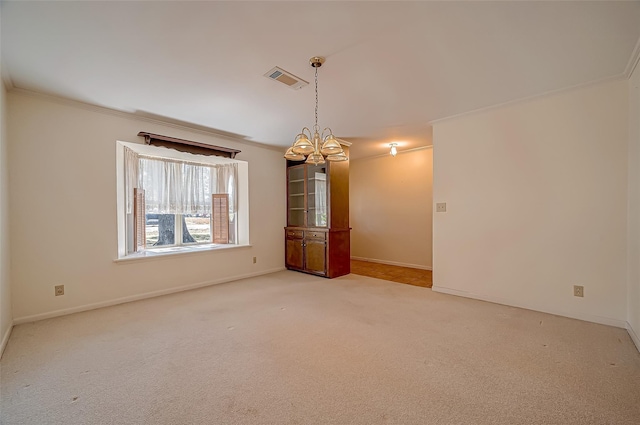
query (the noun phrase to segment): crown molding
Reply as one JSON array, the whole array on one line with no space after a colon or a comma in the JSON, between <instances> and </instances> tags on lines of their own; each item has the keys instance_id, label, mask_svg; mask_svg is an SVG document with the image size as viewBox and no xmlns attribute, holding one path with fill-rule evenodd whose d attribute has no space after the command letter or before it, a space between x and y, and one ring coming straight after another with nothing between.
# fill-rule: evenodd
<instances>
[{"instance_id":1,"label":"crown molding","mask_svg":"<svg viewBox=\"0 0 640 425\"><path fill-rule=\"evenodd\" d=\"M415 148L400 150L397 151L397 155L409 153L417 151L425 150L434 148L432 144L428 146L423 146ZM363 157L354 159L350 159L351 162L372 159L386 157L391 157L390 153L387 151L386 153Z\"/></svg>"},{"instance_id":2,"label":"crown molding","mask_svg":"<svg viewBox=\"0 0 640 425\"><path fill-rule=\"evenodd\" d=\"M504 106L508 106L536 99L548 97L567 92L596 85L607 82L625 79L629 79L640 61L640 37L639 37L623 73L609 77L604 78L559 89L549 91L538 94L505 102L476 109L447 117L434 120L427 122L432 126L452 119L471 115L482 112L500 108Z\"/></svg>"},{"instance_id":3,"label":"crown molding","mask_svg":"<svg viewBox=\"0 0 640 425\"><path fill-rule=\"evenodd\" d=\"M629 79L640 61L640 37L635 46L624 72L624 75Z\"/></svg>"},{"instance_id":4,"label":"crown molding","mask_svg":"<svg viewBox=\"0 0 640 425\"><path fill-rule=\"evenodd\" d=\"M34 98L42 99L54 103L71 107L118 117L126 119L151 123L188 131L208 136L231 141L238 143L281 152L283 147L247 140L245 136L227 132L200 125L187 123L169 118L159 116L144 112L139 113L122 111L72 99L16 87L14 85L6 90L9 92Z\"/></svg>"},{"instance_id":5,"label":"crown molding","mask_svg":"<svg viewBox=\"0 0 640 425\"><path fill-rule=\"evenodd\" d=\"M341 145L349 147L352 145L352 142L350 142L340 138L336 138L336 139Z\"/></svg>"},{"instance_id":6,"label":"crown molding","mask_svg":"<svg viewBox=\"0 0 640 425\"><path fill-rule=\"evenodd\" d=\"M553 90L534 95L516 99L496 104L475 109L450 116L429 121L428 124L432 126L451 120L458 118L470 116L504 107L525 103L531 101L555 96L561 94L567 93L581 89L591 87L610 82L626 80L629 78L623 73L617 75L571 86Z\"/></svg>"},{"instance_id":7,"label":"crown molding","mask_svg":"<svg viewBox=\"0 0 640 425\"><path fill-rule=\"evenodd\" d=\"M15 89L15 85L10 73L6 65L3 65L0 71L2 81L7 92Z\"/></svg>"}]
</instances>

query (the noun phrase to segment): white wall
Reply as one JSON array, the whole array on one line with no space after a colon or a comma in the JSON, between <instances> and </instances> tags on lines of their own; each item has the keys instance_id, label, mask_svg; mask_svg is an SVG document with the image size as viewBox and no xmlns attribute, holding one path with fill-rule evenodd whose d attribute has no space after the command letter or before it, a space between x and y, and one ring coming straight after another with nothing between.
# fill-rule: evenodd
<instances>
[{"instance_id":1,"label":"white wall","mask_svg":"<svg viewBox=\"0 0 640 425\"><path fill-rule=\"evenodd\" d=\"M6 93L4 84L0 81L0 356L8 338L11 330L13 317L12 310L10 279L9 227L9 197L7 139L6 130L7 126L6 121Z\"/></svg>"},{"instance_id":2,"label":"white wall","mask_svg":"<svg viewBox=\"0 0 640 425\"><path fill-rule=\"evenodd\" d=\"M630 333L640 351L640 66L637 66L628 82L629 96L629 143L628 160L629 168L628 191L628 284L627 304L628 314L627 320L630 327Z\"/></svg>"},{"instance_id":3,"label":"white wall","mask_svg":"<svg viewBox=\"0 0 640 425\"><path fill-rule=\"evenodd\" d=\"M433 152L431 148L400 153L394 158L389 155L351 161L350 168L350 199L351 257L386 263L431 269L432 263L432 198Z\"/></svg>"},{"instance_id":4,"label":"white wall","mask_svg":"<svg viewBox=\"0 0 640 425\"><path fill-rule=\"evenodd\" d=\"M9 225L9 191L8 154L7 147L8 143L7 132L6 109L6 92L4 83L0 80L0 356L1 356L9 337L11 331L13 318L12 307L10 279ZM2 67L0 62L0 77L2 74Z\"/></svg>"},{"instance_id":5,"label":"white wall","mask_svg":"<svg viewBox=\"0 0 640 425\"><path fill-rule=\"evenodd\" d=\"M435 290L624 327L627 315L626 254L627 188L628 90L626 81L614 81L447 120L434 125L434 202L447 202L447 212L434 214L434 286ZM584 285L584 298L573 297L573 285Z\"/></svg>"},{"instance_id":6,"label":"white wall","mask_svg":"<svg viewBox=\"0 0 640 425\"><path fill-rule=\"evenodd\" d=\"M13 311L16 323L106 304L125 299L134 299L145 294L170 292L182 288L284 269L283 230L285 223L285 166L282 152L214 137L209 134L105 111L57 99L11 91L8 96L9 149L11 189L10 199ZM250 240L252 247L213 251L119 263L113 261L117 256L116 188L116 140L143 143L139 130L241 149L237 158L249 162L250 209ZM65 296L54 297L54 285L65 284ZM257 264L252 264L252 256L257 256Z\"/></svg>"}]
</instances>

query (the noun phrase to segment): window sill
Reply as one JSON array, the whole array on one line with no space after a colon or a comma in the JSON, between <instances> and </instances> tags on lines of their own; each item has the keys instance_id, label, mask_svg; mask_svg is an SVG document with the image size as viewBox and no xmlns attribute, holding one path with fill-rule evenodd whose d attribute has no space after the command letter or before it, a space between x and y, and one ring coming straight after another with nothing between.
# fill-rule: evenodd
<instances>
[{"instance_id":1,"label":"window sill","mask_svg":"<svg viewBox=\"0 0 640 425\"><path fill-rule=\"evenodd\" d=\"M227 245L205 244L204 245L186 246L173 247L149 249L142 252L130 254L120 258L115 259L114 262L118 263L120 262L124 263L140 261L154 260L168 257L198 254L214 251L223 251L251 247L251 244L237 245Z\"/></svg>"}]
</instances>

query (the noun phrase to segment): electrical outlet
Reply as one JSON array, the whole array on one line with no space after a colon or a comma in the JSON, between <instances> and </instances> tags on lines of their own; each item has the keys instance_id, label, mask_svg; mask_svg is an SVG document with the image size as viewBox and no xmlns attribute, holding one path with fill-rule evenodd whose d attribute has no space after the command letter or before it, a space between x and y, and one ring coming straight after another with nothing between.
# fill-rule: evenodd
<instances>
[{"instance_id":1,"label":"electrical outlet","mask_svg":"<svg viewBox=\"0 0 640 425\"><path fill-rule=\"evenodd\" d=\"M436 203L436 212L446 212L446 203Z\"/></svg>"},{"instance_id":2,"label":"electrical outlet","mask_svg":"<svg viewBox=\"0 0 640 425\"><path fill-rule=\"evenodd\" d=\"M253 259L253 264L256 264L257 262L257 257L254 256Z\"/></svg>"},{"instance_id":3,"label":"electrical outlet","mask_svg":"<svg viewBox=\"0 0 640 425\"><path fill-rule=\"evenodd\" d=\"M582 286L574 285L574 296L579 297L584 297L584 287Z\"/></svg>"},{"instance_id":4,"label":"electrical outlet","mask_svg":"<svg viewBox=\"0 0 640 425\"><path fill-rule=\"evenodd\" d=\"M55 296L60 296L64 295L64 285L57 285L53 288L55 288Z\"/></svg>"}]
</instances>

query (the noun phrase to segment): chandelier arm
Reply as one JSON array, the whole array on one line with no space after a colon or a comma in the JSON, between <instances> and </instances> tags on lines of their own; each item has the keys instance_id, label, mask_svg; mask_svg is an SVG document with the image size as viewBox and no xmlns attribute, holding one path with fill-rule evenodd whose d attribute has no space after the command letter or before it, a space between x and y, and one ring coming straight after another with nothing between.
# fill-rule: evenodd
<instances>
[{"instance_id":1,"label":"chandelier arm","mask_svg":"<svg viewBox=\"0 0 640 425\"><path fill-rule=\"evenodd\" d=\"M321 134L322 134L321 138L323 141L325 137L325 132L328 130L329 132L326 136L330 136L329 135L333 136L333 132L332 132L331 128L327 127L325 128L324 128Z\"/></svg>"},{"instance_id":2,"label":"chandelier arm","mask_svg":"<svg viewBox=\"0 0 640 425\"><path fill-rule=\"evenodd\" d=\"M312 139L312 135L311 130L307 127L303 127L303 130L302 128L301 134L304 134L304 132L306 129L309 137L309 141L310 140Z\"/></svg>"}]
</instances>

